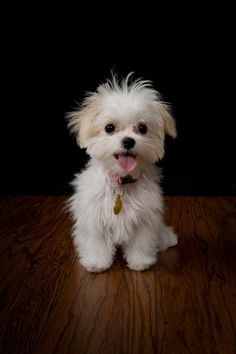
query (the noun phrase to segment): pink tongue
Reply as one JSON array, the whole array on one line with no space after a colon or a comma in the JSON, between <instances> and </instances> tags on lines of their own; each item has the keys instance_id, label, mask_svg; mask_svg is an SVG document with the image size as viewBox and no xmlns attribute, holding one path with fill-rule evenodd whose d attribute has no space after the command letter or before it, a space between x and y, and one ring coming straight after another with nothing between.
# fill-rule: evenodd
<instances>
[{"instance_id":1,"label":"pink tongue","mask_svg":"<svg viewBox=\"0 0 236 354\"><path fill-rule=\"evenodd\" d=\"M119 154L118 161L119 165L126 171L129 172L133 171L137 165L137 161L136 158L133 157L129 155L130 156L128 156L121 154L120 156Z\"/></svg>"}]
</instances>

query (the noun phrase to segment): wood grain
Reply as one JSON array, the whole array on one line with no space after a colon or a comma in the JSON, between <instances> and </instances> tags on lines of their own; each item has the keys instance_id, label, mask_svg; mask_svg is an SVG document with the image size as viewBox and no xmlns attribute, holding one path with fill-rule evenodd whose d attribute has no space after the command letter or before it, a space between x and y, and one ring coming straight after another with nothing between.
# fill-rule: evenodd
<instances>
[{"instance_id":1,"label":"wood grain","mask_svg":"<svg viewBox=\"0 0 236 354\"><path fill-rule=\"evenodd\" d=\"M98 353L160 353L167 354L198 353L230 354L236 352L236 197L166 197L166 219L169 224L173 225L179 236L179 245L161 254L157 265L148 271L138 273L127 268L118 249L115 262L110 270L98 275L88 273L78 264L70 236L71 220L64 210L66 197L50 196L5 196L0 201L0 353L8 354L21 353L51 354Z\"/></svg>"}]
</instances>

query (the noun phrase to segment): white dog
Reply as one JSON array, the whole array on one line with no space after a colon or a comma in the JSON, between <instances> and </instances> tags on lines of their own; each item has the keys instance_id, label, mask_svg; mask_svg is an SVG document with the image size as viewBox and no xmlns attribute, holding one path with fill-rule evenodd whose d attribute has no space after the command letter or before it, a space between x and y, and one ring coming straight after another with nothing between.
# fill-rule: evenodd
<instances>
[{"instance_id":1,"label":"white dog","mask_svg":"<svg viewBox=\"0 0 236 354\"><path fill-rule=\"evenodd\" d=\"M157 253L177 244L177 238L171 228L165 225L163 218L163 203L161 190L159 185L160 173L155 163L164 156L164 141L165 133L175 138L176 134L175 124L167 105L161 101L159 93L152 88L150 81L139 80L130 82L130 74L121 83L114 77L98 87L96 92L88 94L83 103L78 109L68 115L70 128L76 135L78 143L81 148L86 148L91 158L86 168L82 173L77 175L73 183L75 192L70 201L69 207L75 221L73 233L75 246L78 252L81 264L90 272L100 272L109 268L112 264L117 246L121 246L129 268L138 271L144 270L155 264L157 260Z\"/></svg>"}]
</instances>

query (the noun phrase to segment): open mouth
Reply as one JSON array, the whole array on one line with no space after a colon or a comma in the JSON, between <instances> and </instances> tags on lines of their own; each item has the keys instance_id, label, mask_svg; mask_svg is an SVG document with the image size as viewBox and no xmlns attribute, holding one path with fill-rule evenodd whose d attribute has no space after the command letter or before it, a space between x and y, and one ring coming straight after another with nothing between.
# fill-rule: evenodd
<instances>
[{"instance_id":1,"label":"open mouth","mask_svg":"<svg viewBox=\"0 0 236 354\"><path fill-rule=\"evenodd\" d=\"M119 165L127 172L130 172L134 170L137 165L137 159L135 154L128 152L124 152L126 153L120 153L114 154L114 156L117 160Z\"/></svg>"}]
</instances>

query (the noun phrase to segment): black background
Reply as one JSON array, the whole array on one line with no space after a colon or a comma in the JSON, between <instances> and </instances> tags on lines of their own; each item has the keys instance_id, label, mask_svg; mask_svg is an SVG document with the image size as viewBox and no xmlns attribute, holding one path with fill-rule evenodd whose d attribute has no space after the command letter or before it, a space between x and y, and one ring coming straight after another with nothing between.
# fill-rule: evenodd
<instances>
[{"instance_id":1,"label":"black background","mask_svg":"<svg viewBox=\"0 0 236 354\"><path fill-rule=\"evenodd\" d=\"M154 86L171 105L177 124L178 136L176 140L166 139L166 154L161 164L164 170L163 190L165 194L199 194L204 195L235 194L236 173L235 168L235 69L234 44L230 19L224 13L227 26L222 27L217 17L214 23L210 22L209 14L204 18L198 18L191 27L192 18L179 32L174 25L167 39L162 37L168 33L167 19L171 22L166 12L164 18L164 26L158 27L160 17L155 17L144 24L145 13L137 20L133 12L124 17L125 9L121 10L122 18L118 16L118 22L111 16L96 17L96 21L92 20L89 10L62 9L59 14L55 8L48 12L43 9L30 9L29 15L17 16L17 9L9 14L3 33L3 45L2 86L3 98L1 120L1 193L25 193L58 194L71 192L69 184L75 172L83 167L87 158L85 153L76 146L75 140L69 133L66 126L65 113L73 108L76 101L81 101L86 91L92 91L110 75L110 70L114 69L121 76L126 76L130 71L134 71L136 76L152 80Z\"/></svg>"}]
</instances>

